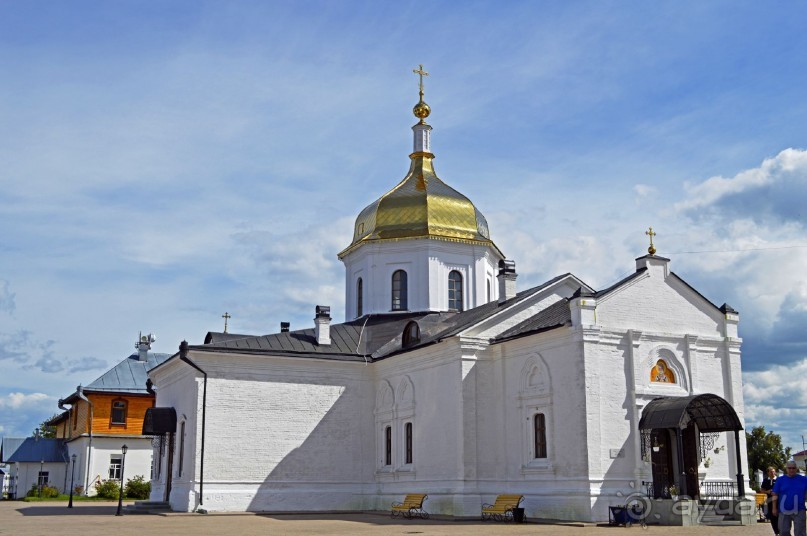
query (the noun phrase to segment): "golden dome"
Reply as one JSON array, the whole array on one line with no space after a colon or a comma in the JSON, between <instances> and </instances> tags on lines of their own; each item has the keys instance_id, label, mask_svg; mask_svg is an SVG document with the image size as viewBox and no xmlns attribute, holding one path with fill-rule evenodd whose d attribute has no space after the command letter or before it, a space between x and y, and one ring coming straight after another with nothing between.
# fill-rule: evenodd
<instances>
[{"instance_id":1,"label":"golden dome","mask_svg":"<svg viewBox=\"0 0 807 536\"><path fill-rule=\"evenodd\" d=\"M423 238L432 238L453 241L481 242L498 250L490 240L487 222L484 217L469 199L440 180L435 173L433 166L433 153L417 152L410 155L411 163L409 171L403 180L388 192L362 210L355 222L352 244L338 255L340 259L361 244L372 241Z\"/></svg>"}]
</instances>

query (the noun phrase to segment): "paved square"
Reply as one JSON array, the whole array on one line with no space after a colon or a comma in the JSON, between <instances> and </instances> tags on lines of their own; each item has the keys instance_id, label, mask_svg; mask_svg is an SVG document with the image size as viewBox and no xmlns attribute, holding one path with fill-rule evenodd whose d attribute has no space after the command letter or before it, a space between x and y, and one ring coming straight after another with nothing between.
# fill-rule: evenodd
<instances>
[{"instance_id":1,"label":"paved square","mask_svg":"<svg viewBox=\"0 0 807 536\"><path fill-rule=\"evenodd\" d=\"M651 526L646 529L637 526L629 528L588 525L540 524L511 524L475 521L455 521L448 519L412 520L393 519L382 513L284 515L236 514L215 514L209 515L178 513L159 515L135 515L115 516L116 503L87 502L77 503L73 509L67 509L65 503L29 503L14 501L0 501L0 535L22 535L140 536L144 534L201 536L208 535L308 535L312 534L335 535L485 535L515 535L606 536L652 534L658 536L696 535L701 536L770 536L772 532L769 525L760 523L749 527L669 527Z\"/></svg>"}]
</instances>

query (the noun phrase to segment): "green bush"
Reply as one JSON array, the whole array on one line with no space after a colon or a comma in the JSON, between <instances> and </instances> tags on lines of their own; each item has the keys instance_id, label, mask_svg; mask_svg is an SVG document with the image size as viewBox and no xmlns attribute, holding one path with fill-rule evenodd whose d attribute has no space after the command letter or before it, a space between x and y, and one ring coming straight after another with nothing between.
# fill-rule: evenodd
<instances>
[{"instance_id":1,"label":"green bush","mask_svg":"<svg viewBox=\"0 0 807 536\"><path fill-rule=\"evenodd\" d=\"M120 492L120 483L116 480L103 480L96 482L94 486L97 496L107 499L118 499Z\"/></svg>"},{"instance_id":2,"label":"green bush","mask_svg":"<svg viewBox=\"0 0 807 536\"><path fill-rule=\"evenodd\" d=\"M59 496L59 490L52 486L44 485L40 490L38 485L34 484L28 492L27 491L26 497L35 497L50 498L54 498Z\"/></svg>"},{"instance_id":3,"label":"green bush","mask_svg":"<svg viewBox=\"0 0 807 536\"><path fill-rule=\"evenodd\" d=\"M127 480L124 490L124 494L127 498L144 500L149 498L150 492L150 482L147 482L141 474L131 479Z\"/></svg>"}]
</instances>

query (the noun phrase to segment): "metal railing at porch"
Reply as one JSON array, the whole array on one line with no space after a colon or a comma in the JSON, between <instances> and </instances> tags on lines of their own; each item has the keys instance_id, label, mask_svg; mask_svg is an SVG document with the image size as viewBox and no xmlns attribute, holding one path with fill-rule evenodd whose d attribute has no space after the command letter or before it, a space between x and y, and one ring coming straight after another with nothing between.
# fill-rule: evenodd
<instances>
[{"instance_id":1,"label":"metal railing at porch","mask_svg":"<svg viewBox=\"0 0 807 536\"><path fill-rule=\"evenodd\" d=\"M726 481L711 481L705 480L700 483L700 499L730 499L738 497L739 495L736 482Z\"/></svg>"},{"instance_id":2,"label":"metal railing at porch","mask_svg":"<svg viewBox=\"0 0 807 536\"><path fill-rule=\"evenodd\" d=\"M699 496L700 500L731 499L739 496L736 482L726 481L714 481L704 480L699 483ZM648 497L655 498L663 498L667 499L672 498L672 494L670 490L671 484L667 483L648 481L643 481L644 492Z\"/></svg>"}]
</instances>

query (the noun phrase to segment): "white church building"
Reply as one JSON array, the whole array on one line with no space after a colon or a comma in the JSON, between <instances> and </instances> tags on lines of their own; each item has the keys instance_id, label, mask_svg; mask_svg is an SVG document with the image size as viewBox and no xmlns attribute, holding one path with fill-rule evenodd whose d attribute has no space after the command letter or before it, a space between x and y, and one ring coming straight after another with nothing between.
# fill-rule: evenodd
<instances>
[{"instance_id":1,"label":"white church building","mask_svg":"<svg viewBox=\"0 0 807 536\"><path fill-rule=\"evenodd\" d=\"M209 332L203 345L182 344L178 353L149 371L157 403L147 414L143 432L155 436L152 500L169 502L173 510L288 512L385 510L408 493L427 493L426 511L460 517L479 517L481 504L504 492L522 494L527 517L575 520L608 520L609 508L641 493L664 502L674 496L740 498L748 490L737 312L727 305L717 306L670 270L670 260L650 253L635 260L635 272L608 288L596 290L568 272L533 288L517 291L515 266L493 243L485 218L471 201L436 176L422 83L410 167L404 179L357 215L352 242L338 254L345 266L345 323L331 324L330 307L316 306L312 328L257 336Z\"/></svg>"}]
</instances>

